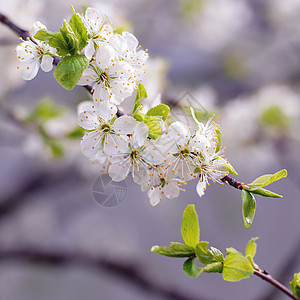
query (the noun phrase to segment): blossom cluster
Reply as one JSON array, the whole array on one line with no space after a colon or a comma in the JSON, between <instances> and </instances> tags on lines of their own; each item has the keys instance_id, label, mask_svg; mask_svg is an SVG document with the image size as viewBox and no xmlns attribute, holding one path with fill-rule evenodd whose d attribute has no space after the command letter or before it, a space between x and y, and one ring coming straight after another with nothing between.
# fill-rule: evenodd
<instances>
[{"instance_id":1,"label":"blossom cluster","mask_svg":"<svg viewBox=\"0 0 300 300\"><path fill-rule=\"evenodd\" d=\"M118 182L124 180L131 174L134 182L141 186L142 191L147 191L152 205L158 204L163 196L172 199L177 197L189 180L198 178L197 190L199 197L203 195L209 180L223 184L222 179L229 173L235 172L229 163L224 157L220 144L220 134L219 126L210 119L206 124L200 123L197 119L193 108L189 108L195 124L194 129L179 121L171 123L168 117L169 109L166 105L149 105L150 109L146 112L140 100L147 97L147 92L141 82L146 69L147 51L142 50L135 36L128 32L117 33L108 17L101 14L96 8L87 8L84 15L79 15L74 12L74 19L69 25L64 22L64 27L60 29L60 34L47 31L45 26L38 22L34 24L31 38L17 46L16 52L21 63L21 74L24 79L32 79L37 73L40 66L45 71L51 71L55 55L61 57L61 64L60 71L68 67L66 61L73 58L72 63L76 63L79 56L81 62L88 62L85 68L81 71L79 64L80 78L76 84L84 86L89 85L92 89L93 101L84 101L78 105L78 125L87 131L81 140L81 152L91 160L102 165L101 170L109 174L112 180ZM133 95L137 89L136 98L132 111L132 116L121 114L120 109L121 103L127 98ZM44 31L39 35L40 41L33 38L39 29ZM79 28L72 27L74 22L84 29L82 34ZM59 74L58 82L62 84L65 78ZM70 46L64 48L64 40L70 42ZM59 45L55 50L52 46ZM80 43L85 45L80 48Z\"/></svg>"}]
</instances>

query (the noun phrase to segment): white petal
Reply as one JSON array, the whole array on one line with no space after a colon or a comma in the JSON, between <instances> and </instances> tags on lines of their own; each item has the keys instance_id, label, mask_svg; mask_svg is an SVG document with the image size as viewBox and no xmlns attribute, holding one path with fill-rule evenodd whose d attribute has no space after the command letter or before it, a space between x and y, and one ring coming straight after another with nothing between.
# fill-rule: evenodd
<instances>
[{"instance_id":1,"label":"white petal","mask_svg":"<svg viewBox=\"0 0 300 300\"><path fill-rule=\"evenodd\" d=\"M100 68L100 69L104 70L104 69L109 67L112 62L111 60L115 58L115 52L113 47L109 45L104 44L100 46L96 52L96 63Z\"/></svg>"},{"instance_id":2,"label":"white petal","mask_svg":"<svg viewBox=\"0 0 300 300\"><path fill-rule=\"evenodd\" d=\"M94 87L93 99L98 106L101 102L108 102L110 99L110 91L109 89L104 87L102 83L98 84L97 83Z\"/></svg>"},{"instance_id":3,"label":"white petal","mask_svg":"<svg viewBox=\"0 0 300 300\"><path fill-rule=\"evenodd\" d=\"M33 38L34 36L38 31L43 29L47 29L45 25L43 25L40 21L36 21L32 26L31 35Z\"/></svg>"},{"instance_id":4,"label":"white petal","mask_svg":"<svg viewBox=\"0 0 300 300\"><path fill-rule=\"evenodd\" d=\"M96 9L91 7L89 7L86 9L85 16L85 21L92 31L97 32L101 29L103 22L103 17L101 13Z\"/></svg>"},{"instance_id":5,"label":"white petal","mask_svg":"<svg viewBox=\"0 0 300 300\"><path fill-rule=\"evenodd\" d=\"M110 38L109 43L116 51L119 56L123 56L126 50L127 43L126 42L124 38L124 37L119 34L115 34Z\"/></svg>"},{"instance_id":6,"label":"white petal","mask_svg":"<svg viewBox=\"0 0 300 300\"><path fill-rule=\"evenodd\" d=\"M77 85L89 85L94 83L98 75L96 73L93 68L89 67L82 73L82 75L80 79L77 83Z\"/></svg>"},{"instance_id":7,"label":"white petal","mask_svg":"<svg viewBox=\"0 0 300 300\"><path fill-rule=\"evenodd\" d=\"M143 146L147 138L149 133L149 129L148 125L142 122L138 122L137 126L136 126L131 140L131 144L136 147L140 147Z\"/></svg>"},{"instance_id":8,"label":"white petal","mask_svg":"<svg viewBox=\"0 0 300 300\"><path fill-rule=\"evenodd\" d=\"M79 103L77 107L77 114L79 115L81 112L86 111L94 111L95 109L95 105L93 101L84 101L80 103Z\"/></svg>"},{"instance_id":9,"label":"white petal","mask_svg":"<svg viewBox=\"0 0 300 300\"><path fill-rule=\"evenodd\" d=\"M96 155L101 148L101 137L99 133L99 132L94 131L86 134L84 136L81 142L81 151L84 155L88 157L92 157Z\"/></svg>"},{"instance_id":10,"label":"white petal","mask_svg":"<svg viewBox=\"0 0 300 300\"><path fill-rule=\"evenodd\" d=\"M151 188L148 192L148 196L150 199L150 203L152 206L156 206L161 200L161 194L159 189L157 188Z\"/></svg>"},{"instance_id":11,"label":"white petal","mask_svg":"<svg viewBox=\"0 0 300 300\"><path fill-rule=\"evenodd\" d=\"M200 197L204 195L204 193L206 186L206 182L204 181L201 182L200 180L197 184L197 185L196 189L199 196Z\"/></svg>"},{"instance_id":12,"label":"white petal","mask_svg":"<svg viewBox=\"0 0 300 300\"><path fill-rule=\"evenodd\" d=\"M112 104L107 101L103 101L103 102L98 103L97 107L99 112L99 116L105 120L107 122L113 118L117 112L117 107L113 104Z\"/></svg>"},{"instance_id":13,"label":"white petal","mask_svg":"<svg viewBox=\"0 0 300 300\"><path fill-rule=\"evenodd\" d=\"M119 163L118 165L118 163L110 165L108 172L112 180L118 182L124 180L128 175L130 171L130 167L131 167L129 163L129 158L128 158Z\"/></svg>"},{"instance_id":14,"label":"white petal","mask_svg":"<svg viewBox=\"0 0 300 300\"><path fill-rule=\"evenodd\" d=\"M171 181L166 183L163 189L164 193L165 196L169 199L173 199L178 197L179 195L179 187L176 181Z\"/></svg>"},{"instance_id":15,"label":"white petal","mask_svg":"<svg viewBox=\"0 0 300 300\"><path fill-rule=\"evenodd\" d=\"M128 50L131 51L135 50L138 46L138 41L136 37L132 34L128 32L123 32L122 34L125 39L127 43Z\"/></svg>"},{"instance_id":16,"label":"white petal","mask_svg":"<svg viewBox=\"0 0 300 300\"><path fill-rule=\"evenodd\" d=\"M41 68L44 72L48 72L52 70L53 68L53 57L52 57L49 55L43 55L42 61L41 64Z\"/></svg>"},{"instance_id":17,"label":"white petal","mask_svg":"<svg viewBox=\"0 0 300 300\"><path fill-rule=\"evenodd\" d=\"M23 63L20 68L21 69L20 71L21 77L25 80L32 80L37 74L39 69L40 63L40 62L41 61L37 60L32 63Z\"/></svg>"},{"instance_id":18,"label":"white petal","mask_svg":"<svg viewBox=\"0 0 300 300\"><path fill-rule=\"evenodd\" d=\"M132 134L134 131L135 127L137 124L137 122L133 117L124 115L116 119L113 125L114 131L115 129L116 134Z\"/></svg>"},{"instance_id":19,"label":"white petal","mask_svg":"<svg viewBox=\"0 0 300 300\"><path fill-rule=\"evenodd\" d=\"M96 114L92 111L85 111L81 113L80 113L78 117L78 125L87 130L93 130L98 128L100 124Z\"/></svg>"},{"instance_id":20,"label":"white petal","mask_svg":"<svg viewBox=\"0 0 300 300\"><path fill-rule=\"evenodd\" d=\"M187 142L190 137L190 133L188 127L183 123L179 121L176 121L170 125L168 129L168 133L170 136L170 137L174 139L176 143L182 147L185 147Z\"/></svg>"},{"instance_id":21,"label":"white petal","mask_svg":"<svg viewBox=\"0 0 300 300\"><path fill-rule=\"evenodd\" d=\"M87 57L90 61L95 52L94 42L93 39L90 39L88 42L87 46L84 49L84 53L86 57Z\"/></svg>"}]
</instances>

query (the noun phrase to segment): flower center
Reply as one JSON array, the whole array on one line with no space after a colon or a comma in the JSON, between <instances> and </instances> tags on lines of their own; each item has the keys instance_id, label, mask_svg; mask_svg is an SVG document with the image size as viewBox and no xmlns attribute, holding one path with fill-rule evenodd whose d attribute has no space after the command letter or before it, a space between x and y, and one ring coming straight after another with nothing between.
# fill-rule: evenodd
<instances>
[{"instance_id":1,"label":"flower center","mask_svg":"<svg viewBox=\"0 0 300 300\"><path fill-rule=\"evenodd\" d=\"M180 155L184 157L188 156L190 152L189 149L185 148L181 148L180 151Z\"/></svg>"},{"instance_id":2,"label":"flower center","mask_svg":"<svg viewBox=\"0 0 300 300\"><path fill-rule=\"evenodd\" d=\"M110 125L106 123L101 126L101 131L104 133L109 133L111 130Z\"/></svg>"},{"instance_id":3,"label":"flower center","mask_svg":"<svg viewBox=\"0 0 300 300\"><path fill-rule=\"evenodd\" d=\"M137 150L133 149L132 149L129 154L131 158L132 161L136 160L138 158L139 154L139 152Z\"/></svg>"}]
</instances>

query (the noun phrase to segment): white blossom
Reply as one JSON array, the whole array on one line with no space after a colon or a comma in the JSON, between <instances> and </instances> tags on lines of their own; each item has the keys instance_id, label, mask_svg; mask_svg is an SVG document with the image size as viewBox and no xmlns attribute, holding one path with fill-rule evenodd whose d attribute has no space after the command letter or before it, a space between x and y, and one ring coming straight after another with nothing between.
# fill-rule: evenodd
<instances>
[{"instance_id":1,"label":"white blossom","mask_svg":"<svg viewBox=\"0 0 300 300\"><path fill-rule=\"evenodd\" d=\"M90 7L86 9L85 15L82 20L86 27L88 35L88 45L84 48L84 52L87 58L91 59L95 52L95 48L103 43L107 43L110 38L113 34L113 28L110 21L109 21L107 15L104 16L95 8Z\"/></svg>"},{"instance_id":2,"label":"white blossom","mask_svg":"<svg viewBox=\"0 0 300 300\"><path fill-rule=\"evenodd\" d=\"M115 52L112 46L107 45L100 46L95 55L95 62L92 62L88 68L83 73L81 78L77 84L80 85L85 85L89 84L93 86L93 98L95 102L109 101L117 105L118 105L126 98L132 94L136 85L134 77L134 69L127 63L116 58Z\"/></svg>"},{"instance_id":3,"label":"white blossom","mask_svg":"<svg viewBox=\"0 0 300 300\"><path fill-rule=\"evenodd\" d=\"M120 117L115 120L117 110L116 106L108 102L94 103L91 101L82 102L79 108L78 122L79 126L90 131L83 136L81 143L81 150L84 155L92 158L98 155L100 151L106 154L106 155L114 152L116 148L116 139L118 135L132 134L137 122L132 116L124 116Z\"/></svg>"},{"instance_id":4,"label":"white blossom","mask_svg":"<svg viewBox=\"0 0 300 300\"><path fill-rule=\"evenodd\" d=\"M21 76L25 80L30 80L34 78L37 74L40 67L43 71L48 72L52 70L53 66L53 56L57 50L51 47L46 43L33 38L36 32L42 29L46 29L46 27L38 21L33 24L31 35L33 40L27 39L29 40L24 41L17 46L16 51L17 57L20 63L21 63L19 67Z\"/></svg>"}]
</instances>

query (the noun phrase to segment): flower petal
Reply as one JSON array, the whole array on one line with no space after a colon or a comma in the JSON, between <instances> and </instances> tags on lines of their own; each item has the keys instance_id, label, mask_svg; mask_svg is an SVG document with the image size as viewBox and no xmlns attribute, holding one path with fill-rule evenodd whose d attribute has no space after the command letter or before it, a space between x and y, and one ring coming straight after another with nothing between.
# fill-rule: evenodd
<instances>
[{"instance_id":1,"label":"flower petal","mask_svg":"<svg viewBox=\"0 0 300 300\"><path fill-rule=\"evenodd\" d=\"M124 37L119 34L115 34L110 38L109 43L115 50L116 52L119 56L123 56L126 50L127 43L124 38Z\"/></svg>"},{"instance_id":2,"label":"flower petal","mask_svg":"<svg viewBox=\"0 0 300 300\"><path fill-rule=\"evenodd\" d=\"M110 165L108 172L112 180L118 182L124 180L128 175L130 171L131 166L130 163L129 158L126 159L119 163L117 163Z\"/></svg>"},{"instance_id":3,"label":"flower petal","mask_svg":"<svg viewBox=\"0 0 300 300\"><path fill-rule=\"evenodd\" d=\"M104 70L109 67L112 62L111 59L112 61L115 57L115 52L113 47L109 45L105 44L104 44L100 46L96 52L96 64L101 68L99 69Z\"/></svg>"},{"instance_id":4,"label":"flower petal","mask_svg":"<svg viewBox=\"0 0 300 300\"><path fill-rule=\"evenodd\" d=\"M40 63L40 61L38 60L36 60L31 63L23 63L20 68L20 72L21 76L24 80L32 80L37 74L39 69Z\"/></svg>"},{"instance_id":5,"label":"flower petal","mask_svg":"<svg viewBox=\"0 0 300 300\"><path fill-rule=\"evenodd\" d=\"M137 124L137 122L133 117L124 115L116 119L113 125L114 131L115 129L116 134L132 134Z\"/></svg>"},{"instance_id":6,"label":"flower petal","mask_svg":"<svg viewBox=\"0 0 300 300\"><path fill-rule=\"evenodd\" d=\"M94 42L93 39L90 39L88 42L88 43L84 49L84 53L86 57L87 57L90 61L95 52Z\"/></svg>"},{"instance_id":7,"label":"flower petal","mask_svg":"<svg viewBox=\"0 0 300 300\"><path fill-rule=\"evenodd\" d=\"M128 32L127 33L126 31L122 33L122 35L126 41L127 43L127 47L129 51L131 51L136 50L136 49L138 46L138 41L136 37L132 34Z\"/></svg>"},{"instance_id":8,"label":"flower petal","mask_svg":"<svg viewBox=\"0 0 300 300\"><path fill-rule=\"evenodd\" d=\"M99 133L99 132L94 131L85 134L81 142L81 152L87 157L92 157L96 155L101 148L101 137Z\"/></svg>"},{"instance_id":9,"label":"flower petal","mask_svg":"<svg viewBox=\"0 0 300 300\"><path fill-rule=\"evenodd\" d=\"M100 123L97 116L95 112L91 111L83 111L85 112L81 112L78 117L78 125L87 130L93 130L98 128L100 124Z\"/></svg>"},{"instance_id":10,"label":"flower petal","mask_svg":"<svg viewBox=\"0 0 300 300\"><path fill-rule=\"evenodd\" d=\"M117 112L117 107L113 104L112 104L107 101L103 101L97 104L97 108L99 113L99 116L105 120L107 122L111 120L115 115Z\"/></svg>"},{"instance_id":11,"label":"flower petal","mask_svg":"<svg viewBox=\"0 0 300 300\"><path fill-rule=\"evenodd\" d=\"M143 146L147 138L149 133L149 129L148 125L142 122L138 122L137 126L136 126L131 140L131 144L135 147L138 147L136 148Z\"/></svg>"},{"instance_id":12,"label":"flower petal","mask_svg":"<svg viewBox=\"0 0 300 300\"><path fill-rule=\"evenodd\" d=\"M156 206L161 200L161 191L157 188L152 188L148 190L148 196L150 199L150 203L152 206Z\"/></svg>"},{"instance_id":13,"label":"flower petal","mask_svg":"<svg viewBox=\"0 0 300 300\"><path fill-rule=\"evenodd\" d=\"M168 131L168 135L175 140L176 143L182 147L185 147L187 142L190 137L190 133L188 127L183 123L179 121L176 121L169 126Z\"/></svg>"},{"instance_id":14,"label":"flower petal","mask_svg":"<svg viewBox=\"0 0 300 300\"><path fill-rule=\"evenodd\" d=\"M199 181L197 184L197 185L196 189L199 196L200 197L202 197L204 194L204 192L206 188L206 182L204 181Z\"/></svg>"},{"instance_id":15,"label":"flower petal","mask_svg":"<svg viewBox=\"0 0 300 300\"><path fill-rule=\"evenodd\" d=\"M41 69L45 72L50 72L53 68L53 62L54 58L49 55L43 55L41 65Z\"/></svg>"}]
</instances>

